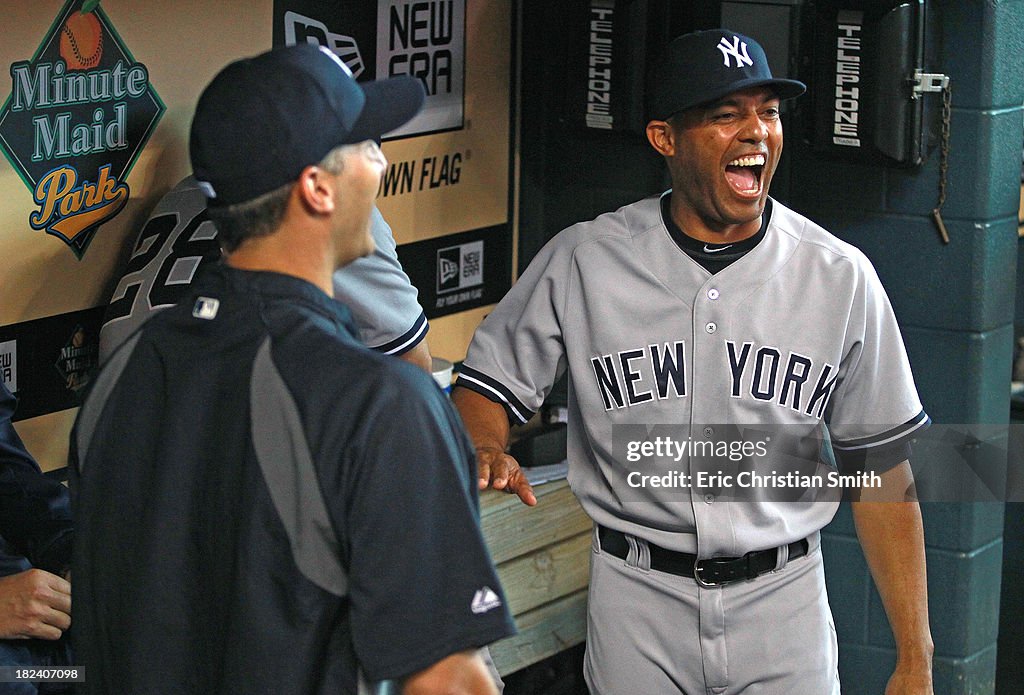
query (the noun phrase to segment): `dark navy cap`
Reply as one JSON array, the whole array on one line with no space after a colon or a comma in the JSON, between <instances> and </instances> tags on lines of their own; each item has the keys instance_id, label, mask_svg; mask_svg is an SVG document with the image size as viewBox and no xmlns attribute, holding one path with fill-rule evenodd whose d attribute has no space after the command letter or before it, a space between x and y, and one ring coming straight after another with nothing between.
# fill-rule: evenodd
<instances>
[{"instance_id":1,"label":"dark navy cap","mask_svg":"<svg viewBox=\"0 0 1024 695\"><path fill-rule=\"evenodd\" d=\"M769 86L783 99L799 96L807 89L801 81L773 77L763 48L752 38L724 29L715 29L690 33L678 37L671 42L654 65L648 77L648 114L651 119L665 120L675 114L690 108L715 101L729 94L752 87Z\"/></svg>"},{"instance_id":2,"label":"dark navy cap","mask_svg":"<svg viewBox=\"0 0 1024 695\"><path fill-rule=\"evenodd\" d=\"M248 201L297 179L304 168L317 163L335 147L375 139L409 121L421 109L425 96L421 81L406 75L359 85L346 65L329 50L309 43L273 49L260 55L231 63L216 75L200 96L191 126L190 153L194 176L206 190L212 206L228 205Z\"/></svg>"}]
</instances>

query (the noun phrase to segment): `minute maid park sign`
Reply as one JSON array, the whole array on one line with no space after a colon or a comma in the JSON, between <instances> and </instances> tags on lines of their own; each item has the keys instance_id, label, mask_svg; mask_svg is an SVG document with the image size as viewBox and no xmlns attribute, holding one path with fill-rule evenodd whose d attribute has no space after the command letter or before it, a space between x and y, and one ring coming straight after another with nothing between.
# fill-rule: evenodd
<instances>
[{"instance_id":1,"label":"minute maid park sign","mask_svg":"<svg viewBox=\"0 0 1024 695\"><path fill-rule=\"evenodd\" d=\"M147 66L136 62L96 0L68 0L31 59L10 65L11 93L0 112L0 147L32 193L36 208L27 217L31 228L59 238L81 259L99 226L121 212L130 194L125 180L166 108L149 82Z\"/></svg>"}]
</instances>

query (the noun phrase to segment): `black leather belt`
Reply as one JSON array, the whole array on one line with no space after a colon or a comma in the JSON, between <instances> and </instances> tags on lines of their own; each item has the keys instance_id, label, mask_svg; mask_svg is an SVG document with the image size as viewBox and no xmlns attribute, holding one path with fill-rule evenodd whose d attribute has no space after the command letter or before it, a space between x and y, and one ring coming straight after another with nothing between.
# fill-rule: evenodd
<instances>
[{"instance_id":1,"label":"black leather belt","mask_svg":"<svg viewBox=\"0 0 1024 695\"><path fill-rule=\"evenodd\" d=\"M706 587L719 586L752 579L776 569L779 548L750 552L741 557L708 558L698 561L696 555L663 548L648 542L651 569L694 579L701 585ZM621 559L626 559L630 550L626 534L601 526L598 531L601 550ZM805 538L788 544L790 560L801 557L808 553L809 545Z\"/></svg>"}]
</instances>

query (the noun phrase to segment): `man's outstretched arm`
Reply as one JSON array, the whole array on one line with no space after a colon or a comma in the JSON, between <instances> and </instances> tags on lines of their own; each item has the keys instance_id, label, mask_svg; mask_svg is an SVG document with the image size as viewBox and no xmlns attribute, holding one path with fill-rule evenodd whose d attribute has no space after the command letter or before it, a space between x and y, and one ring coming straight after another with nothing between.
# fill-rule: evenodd
<instances>
[{"instance_id":1,"label":"man's outstretched arm","mask_svg":"<svg viewBox=\"0 0 1024 695\"><path fill-rule=\"evenodd\" d=\"M881 475L883 485L879 488L865 488L860 491L860 500L851 504L857 533L873 578L878 589L897 644L897 665L886 690L886 695L932 695L932 656L934 648L928 620L927 583L922 517L918 503L913 497L913 479L909 463L905 461Z\"/></svg>"},{"instance_id":2,"label":"man's outstretched arm","mask_svg":"<svg viewBox=\"0 0 1024 695\"><path fill-rule=\"evenodd\" d=\"M469 389L457 386L452 391L452 400L458 411L476 449L479 473L479 487L482 491L488 487L517 494L522 502L530 506L536 505L537 501L531 485L516 460L505 452L509 437L509 421L502 406Z\"/></svg>"}]
</instances>

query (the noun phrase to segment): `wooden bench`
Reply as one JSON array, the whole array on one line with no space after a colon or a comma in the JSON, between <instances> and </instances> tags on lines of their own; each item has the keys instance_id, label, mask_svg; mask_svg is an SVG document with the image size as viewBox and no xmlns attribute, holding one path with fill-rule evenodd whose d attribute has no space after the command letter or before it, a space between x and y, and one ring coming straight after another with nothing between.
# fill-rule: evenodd
<instances>
[{"instance_id":1,"label":"wooden bench","mask_svg":"<svg viewBox=\"0 0 1024 695\"><path fill-rule=\"evenodd\" d=\"M490 490L481 494L481 519L484 532L519 630L517 635L491 645L491 653L500 672L507 675L584 641L586 632L586 605L592 524L563 479L534 487L539 504L533 508L525 507L516 496Z\"/></svg>"}]
</instances>

